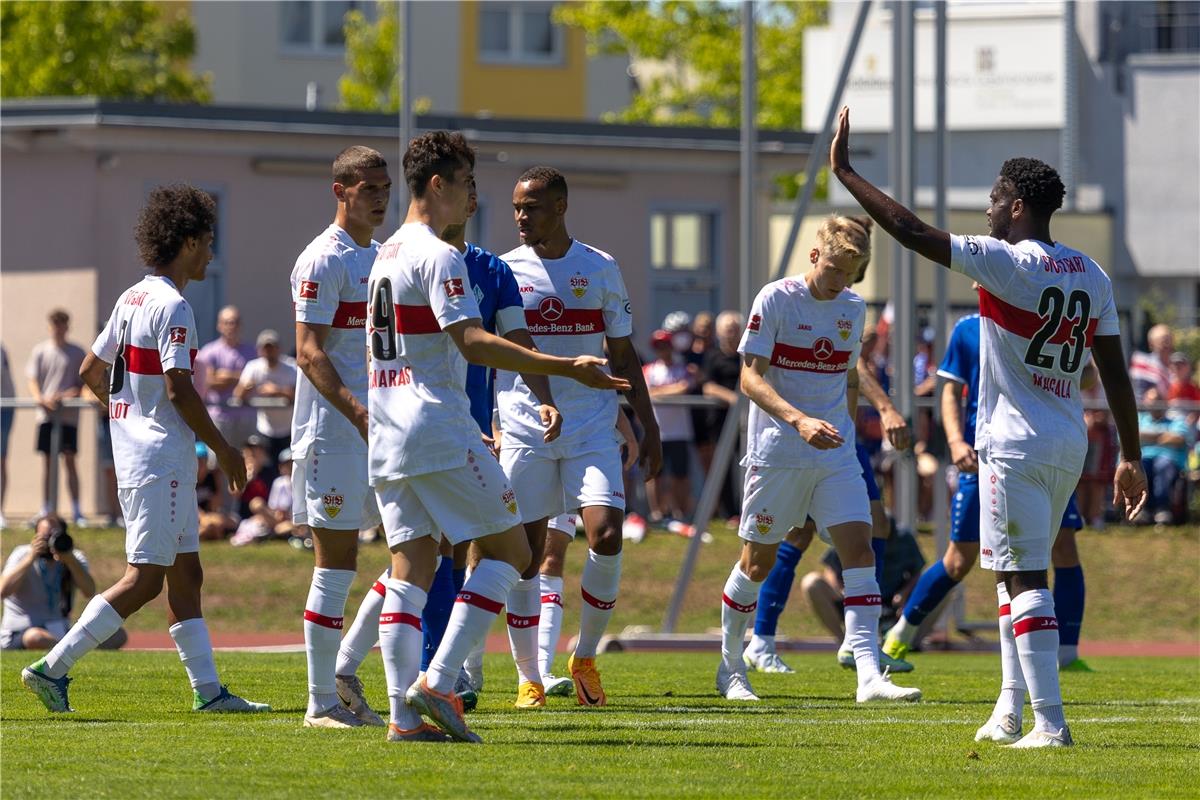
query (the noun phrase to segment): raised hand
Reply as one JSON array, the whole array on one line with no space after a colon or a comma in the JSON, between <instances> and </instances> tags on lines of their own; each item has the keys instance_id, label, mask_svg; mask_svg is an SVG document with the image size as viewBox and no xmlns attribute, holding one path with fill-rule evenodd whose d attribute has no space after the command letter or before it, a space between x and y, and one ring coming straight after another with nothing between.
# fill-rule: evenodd
<instances>
[{"instance_id":1,"label":"raised hand","mask_svg":"<svg viewBox=\"0 0 1200 800\"><path fill-rule=\"evenodd\" d=\"M838 116L836 131L830 145L830 168L835 172L841 169L851 169L848 143L850 130L849 125L849 111L848 106L843 106Z\"/></svg>"}]
</instances>

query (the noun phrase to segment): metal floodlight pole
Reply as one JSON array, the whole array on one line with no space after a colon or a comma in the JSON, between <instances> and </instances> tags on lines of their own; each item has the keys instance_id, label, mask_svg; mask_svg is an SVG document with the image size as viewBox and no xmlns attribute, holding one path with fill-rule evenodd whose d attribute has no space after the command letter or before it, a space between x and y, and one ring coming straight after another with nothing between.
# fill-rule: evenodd
<instances>
[{"instance_id":1,"label":"metal floodlight pole","mask_svg":"<svg viewBox=\"0 0 1200 800\"><path fill-rule=\"evenodd\" d=\"M400 50L400 90L399 131L401 156L407 150L408 144L414 134L414 129L412 109L413 103L412 78L412 61L410 57L412 45L412 12L413 0L401 0L400 5L401 16L400 23L400 32L398 45Z\"/></svg>"},{"instance_id":2,"label":"metal floodlight pole","mask_svg":"<svg viewBox=\"0 0 1200 800\"><path fill-rule=\"evenodd\" d=\"M832 134L832 125L840 108L844 92L863 32L871 5L871 0L861 0L854 27L843 58L842 64L834 90L830 98L823 124L817 134L809 153L806 168L806 178L794 205L791 224L784 247L773 274L773 279L778 280L784 276L797 242L800 226L807 212L815 190L817 173L828 163L826 153Z\"/></svg>"},{"instance_id":3,"label":"metal floodlight pole","mask_svg":"<svg viewBox=\"0 0 1200 800\"><path fill-rule=\"evenodd\" d=\"M755 225L756 151L757 142L756 119L757 100L756 95L756 62L754 46L755 35L754 0L745 0L742 4L742 37L741 123L740 138L740 235L739 308L748 308L752 300L755 245Z\"/></svg>"}]
</instances>

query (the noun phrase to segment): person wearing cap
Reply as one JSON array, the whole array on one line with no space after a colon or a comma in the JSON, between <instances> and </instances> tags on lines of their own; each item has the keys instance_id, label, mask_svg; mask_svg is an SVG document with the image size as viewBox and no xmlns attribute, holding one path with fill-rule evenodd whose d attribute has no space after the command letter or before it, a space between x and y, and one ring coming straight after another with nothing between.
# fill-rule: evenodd
<instances>
[{"instance_id":1,"label":"person wearing cap","mask_svg":"<svg viewBox=\"0 0 1200 800\"><path fill-rule=\"evenodd\" d=\"M659 476L647 483L652 522L661 523L665 517L681 521L690 518L693 509L689 473L689 444L693 437L692 419L688 407L680 405L656 405L653 411L660 428L663 451L663 469ZM691 373L673 345L673 334L661 328L653 333L650 341L654 358L642 367L651 399L688 394L693 387L694 381Z\"/></svg>"},{"instance_id":2,"label":"person wearing cap","mask_svg":"<svg viewBox=\"0 0 1200 800\"><path fill-rule=\"evenodd\" d=\"M284 398L289 404L285 407L259 408L257 412L256 430L258 435L266 438L269 444L268 448L272 462L278 462L280 452L290 446L292 409L291 405L294 400L297 377L297 366L291 358L281 355L279 335L273 329L265 329L258 335L256 343L258 356L246 363L234 392L234 397L244 403L251 397Z\"/></svg>"}]
</instances>

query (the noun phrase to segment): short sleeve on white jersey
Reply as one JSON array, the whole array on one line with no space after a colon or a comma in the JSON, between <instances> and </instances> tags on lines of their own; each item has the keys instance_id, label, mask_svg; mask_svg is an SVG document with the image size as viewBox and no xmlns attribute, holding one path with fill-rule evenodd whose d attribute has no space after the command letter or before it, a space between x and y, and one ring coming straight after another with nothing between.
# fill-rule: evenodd
<instances>
[{"instance_id":1,"label":"short sleeve on white jersey","mask_svg":"<svg viewBox=\"0 0 1200 800\"><path fill-rule=\"evenodd\" d=\"M768 358L772 356L776 339L776 328L778 321L778 316L772 313L774 305L772 301L774 294L773 285L769 284L760 290L753 303L748 321L737 350L744 355L753 355Z\"/></svg>"},{"instance_id":2,"label":"short sleeve on white jersey","mask_svg":"<svg viewBox=\"0 0 1200 800\"><path fill-rule=\"evenodd\" d=\"M180 297L164 305L160 318L152 322L155 328L161 364L164 371L171 369L192 370L192 353L197 348L196 327L191 307L184 298Z\"/></svg>"},{"instance_id":3,"label":"short sleeve on white jersey","mask_svg":"<svg viewBox=\"0 0 1200 800\"><path fill-rule=\"evenodd\" d=\"M1006 242L989 236L961 236L951 234L951 268L978 282L993 293L1003 294L1013 280L1016 270L1033 268L1038 263L1030 254L1018 250Z\"/></svg>"},{"instance_id":4,"label":"short sleeve on white jersey","mask_svg":"<svg viewBox=\"0 0 1200 800\"><path fill-rule=\"evenodd\" d=\"M605 293L603 303L606 336L612 338L629 337L632 333L632 306L619 268L615 261L610 261L609 267L605 272Z\"/></svg>"},{"instance_id":5,"label":"short sleeve on white jersey","mask_svg":"<svg viewBox=\"0 0 1200 800\"><path fill-rule=\"evenodd\" d=\"M337 253L309 250L296 266L292 289L297 321L320 325L331 325L337 313L347 278L346 268Z\"/></svg>"},{"instance_id":6,"label":"short sleeve on white jersey","mask_svg":"<svg viewBox=\"0 0 1200 800\"><path fill-rule=\"evenodd\" d=\"M498 309L496 315L497 330L500 335L505 335L513 331L527 328L523 306L512 306Z\"/></svg>"},{"instance_id":7,"label":"short sleeve on white jersey","mask_svg":"<svg viewBox=\"0 0 1200 800\"><path fill-rule=\"evenodd\" d=\"M444 249L434 254L420 270L427 299L440 328L444 330L448 326L472 318L479 319L481 315L470 283L466 265L461 253L448 244Z\"/></svg>"}]
</instances>

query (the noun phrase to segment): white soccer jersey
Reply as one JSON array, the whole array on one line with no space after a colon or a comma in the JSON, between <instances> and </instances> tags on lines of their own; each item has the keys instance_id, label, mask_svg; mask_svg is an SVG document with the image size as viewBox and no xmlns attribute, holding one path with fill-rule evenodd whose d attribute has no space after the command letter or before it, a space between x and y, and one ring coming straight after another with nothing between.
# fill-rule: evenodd
<instances>
[{"instance_id":1,"label":"white soccer jersey","mask_svg":"<svg viewBox=\"0 0 1200 800\"><path fill-rule=\"evenodd\" d=\"M448 325L480 316L463 257L457 249L439 239L425 224L413 223L404 225L382 245L370 276L370 299L367 341L370 352L369 375L369 475L374 487L388 481L466 465L468 448L483 452L478 426L472 418L465 385L467 363L450 336L442 331Z\"/></svg>"},{"instance_id":2,"label":"white soccer jersey","mask_svg":"<svg viewBox=\"0 0 1200 800\"><path fill-rule=\"evenodd\" d=\"M530 246L522 246L502 256L516 278L525 310L526 324L538 350L555 356L572 357L583 355L604 357L604 338L626 337L632 333L631 305L618 265L611 256L575 240L562 259L541 259ZM616 392L592 389L567 378L550 377L551 392L564 420L561 435L552 445L569 448L604 433L614 433L618 403ZM544 448L544 430L537 410L538 402L518 373L499 371L497 379L498 403L504 435L502 447Z\"/></svg>"},{"instance_id":3,"label":"white soccer jersey","mask_svg":"<svg viewBox=\"0 0 1200 800\"><path fill-rule=\"evenodd\" d=\"M951 236L951 267L980 283L980 382L975 447L990 455L1054 465L1079 473L1086 453L1086 428L1083 420L1079 378L1095 335L1118 335L1119 327L1110 279L1090 257L1063 245L1026 240L1015 245L987 236Z\"/></svg>"},{"instance_id":4,"label":"white soccer jersey","mask_svg":"<svg viewBox=\"0 0 1200 800\"><path fill-rule=\"evenodd\" d=\"M361 403L367 401L367 370L363 336L366 320L367 293L369 276L380 243L373 241L369 247L359 247L347 232L336 224L331 224L298 257L290 278L296 321L331 327L323 348L344 384ZM365 452L366 446L353 423L329 403L300 370L297 379L292 426L292 456L297 459L305 458L311 449L320 452Z\"/></svg>"},{"instance_id":5,"label":"white soccer jersey","mask_svg":"<svg viewBox=\"0 0 1200 800\"><path fill-rule=\"evenodd\" d=\"M152 274L124 292L118 300L109 319L92 346L93 354L111 365L109 412L117 486L123 489L138 488L169 474L196 475L195 436L168 399L163 373L170 369L190 370L197 351L196 327L192 310L171 280Z\"/></svg>"},{"instance_id":6,"label":"white soccer jersey","mask_svg":"<svg viewBox=\"0 0 1200 800\"><path fill-rule=\"evenodd\" d=\"M756 296L738 352L771 359L765 378L784 400L805 415L821 419L836 427L845 442L839 449L821 450L810 446L794 428L751 403L746 464L796 468L826 466L852 462L858 470L854 449L855 429L847 407L847 371L857 365L865 318L865 302L848 289L829 302L813 299L804 280L787 278L767 284Z\"/></svg>"}]
</instances>

